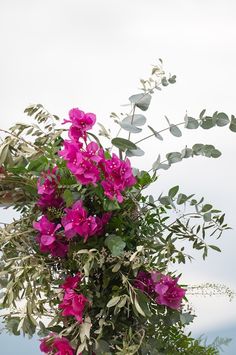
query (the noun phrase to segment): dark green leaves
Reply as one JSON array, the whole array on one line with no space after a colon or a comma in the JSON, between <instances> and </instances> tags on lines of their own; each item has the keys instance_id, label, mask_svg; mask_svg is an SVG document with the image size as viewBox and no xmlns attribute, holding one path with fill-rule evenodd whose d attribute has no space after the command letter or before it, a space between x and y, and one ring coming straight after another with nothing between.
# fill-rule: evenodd
<instances>
[{"instance_id":1,"label":"dark green leaves","mask_svg":"<svg viewBox=\"0 0 236 355\"><path fill-rule=\"evenodd\" d=\"M111 252L113 256L118 256L122 254L126 245L126 244L120 236L112 235L111 235L107 237L105 241L105 244Z\"/></svg>"},{"instance_id":2,"label":"dark green leaves","mask_svg":"<svg viewBox=\"0 0 236 355\"><path fill-rule=\"evenodd\" d=\"M168 195L170 198L174 198L176 194L177 194L179 190L179 186L175 186L173 187L169 190Z\"/></svg>"},{"instance_id":3,"label":"dark green leaves","mask_svg":"<svg viewBox=\"0 0 236 355\"><path fill-rule=\"evenodd\" d=\"M117 200L111 200L106 198L105 200L104 198L103 205L104 211L113 211L119 209L120 209L119 202L118 204Z\"/></svg>"},{"instance_id":4,"label":"dark green leaves","mask_svg":"<svg viewBox=\"0 0 236 355\"><path fill-rule=\"evenodd\" d=\"M185 194L181 193L178 195L177 202L177 204L180 205L184 203L188 200L188 198Z\"/></svg>"},{"instance_id":5,"label":"dark green leaves","mask_svg":"<svg viewBox=\"0 0 236 355\"><path fill-rule=\"evenodd\" d=\"M143 111L146 111L150 105L151 99L152 98L150 94L146 93L147 94L139 94L133 95L130 97L129 98L130 102Z\"/></svg>"},{"instance_id":6,"label":"dark green leaves","mask_svg":"<svg viewBox=\"0 0 236 355\"><path fill-rule=\"evenodd\" d=\"M203 118L200 125L203 129L209 129L215 126L216 125L216 121L213 117L207 116Z\"/></svg>"},{"instance_id":7,"label":"dark green leaves","mask_svg":"<svg viewBox=\"0 0 236 355\"><path fill-rule=\"evenodd\" d=\"M112 139L111 143L122 151L124 151L128 149L133 150L137 149L137 146L135 144L128 140L123 138L116 138Z\"/></svg>"}]
</instances>

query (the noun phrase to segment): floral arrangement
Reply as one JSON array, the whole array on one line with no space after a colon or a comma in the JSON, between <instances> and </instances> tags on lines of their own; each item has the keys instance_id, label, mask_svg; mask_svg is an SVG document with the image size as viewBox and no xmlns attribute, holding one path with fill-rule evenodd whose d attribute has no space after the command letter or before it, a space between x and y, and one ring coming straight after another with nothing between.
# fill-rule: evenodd
<instances>
[{"instance_id":1,"label":"floral arrangement","mask_svg":"<svg viewBox=\"0 0 236 355\"><path fill-rule=\"evenodd\" d=\"M195 317L188 302L188 285L181 285L181 276L172 271L172 264L184 263L193 258L184 251L187 241L206 258L209 250L220 251L218 247L207 242L229 228L221 211L200 199L179 192L179 186L172 187L166 195L161 194L157 200L144 190L156 181L159 173L168 169L175 163L184 159L201 155L210 158L218 158L222 153L212 145L196 144L181 151L168 153L163 162L159 155L149 172L139 170L131 165L132 156L144 156L144 151L137 145L149 138L163 140L162 132L168 131L175 137L181 137L180 125L187 129L207 129L229 125L231 131L236 133L236 118L217 111L211 116L202 111L197 119L186 115L181 124L173 124L167 119L168 127L160 131L146 125L147 119L142 112L147 111L155 91L175 83L176 76L166 75L160 63L153 67L151 75L147 80L141 80L142 92L129 97L130 111L119 115L112 112L111 117L119 127L118 135L113 138L110 130L100 124L99 138L94 134L95 114L85 112L78 108L70 109L68 118L58 127L58 116L52 115L41 105L30 105L25 111L34 121L27 124L17 124L8 131L1 129L6 135L0 146L0 205L6 207L11 206L20 213L20 218L9 224L4 224L0 231L1 261L1 286L3 290L0 307L7 310L3 317L6 329L15 335L26 334L32 336L37 332L42 353L53 355L104 354L151 354L207 354L212 355L220 353L214 345L205 345L185 332L185 328ZM143 125L151 132L134 143L131 137L142 132ZM120 132L127 133L128 138L120 137ZM101 139L110 142L102 144Z\"/></svg>"}]
</instances>

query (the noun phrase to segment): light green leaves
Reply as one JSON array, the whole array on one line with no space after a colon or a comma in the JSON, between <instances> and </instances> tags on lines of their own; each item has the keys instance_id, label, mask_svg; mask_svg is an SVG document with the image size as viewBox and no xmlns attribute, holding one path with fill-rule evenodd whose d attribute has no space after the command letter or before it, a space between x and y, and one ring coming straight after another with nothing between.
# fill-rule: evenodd
<instances>
[{"instance_id":1,"label":"light green leaves","mask_svg":"<svg viewBox=\"0 0 236 355\"><path fill-rule=\"evenodd\" d=\"M107 307L109 308L113 307L117 305L121 298L120 296L116 296L114 297L107 303Z\"/></svg>"},{"instance_id":2,"label":"light green leaves","mask_svg":"<svg viewBox=\"0 0 236 355\"><path fill-rule=\"evenodd\" d=\"M107 237L105 241L105 244L111 252L113 256L118 256L122 254L126 245L126 244L120 236L112 235L111 235Z\"/></svg>"},{"instance_id":3,"label":"light green leaves","mask_svg":"<svg viewBox=\"0 0 236 355\"><path fill-rule=\"evenodd\" d=\"M231 131L236 132L236 117L232 115L231 118L231 120L229 128Z\"/></svg>"},{"instance_id":4,"label":"light green leaves","mask_svg":"<svg viewBox=\"0 0 236 355\"><path fill-rule=\"evenodd\" d=\"M185 119L185 128L190 129L197 129L199 127L199 123L198 120L194 119L196 118L188 117L186 114Z\"/></svg>"},{"instance_id":5,"label":"light green leaves","mask_svg":"<svg viewBox=\"0 0 236 355\"><path fill-rule=\"evenodd\" d=\"M147 127L152 131L152 132L156 138L162 141L163 139L163 138L160 134L159 132L158 132L150 126Z\"/></svg>"},{"instance_id":6,"label":"light green leaves","mask_svg":"<svg viewBox=\"0 0 236 355\"><path fill-rule=\"evenodd\" d=\"M170 126L169 130L172 135L176 137L181 137L182 135L182 133L180 129L176 125L170 124Z\"/></svg>"},{"instance_id":7,"label":"light green leaves","mask_svg":"<svg viewBox=\"0 0 236 355\"><path fill-rule=\"evenodd\" d=\"M130 102L143 111L146 111L150 105L151 99L152 98L150 94L146 93L147 94L139 94L133 95L130 97L129 98Z\"/></svg>"},{"instance_id":8,"label":"light green leaves","mask_svg":"<svg viewBox=\"0 0 236 355\"><path fill-rule=\"evenodd\" d=\"M229 124L230 121L228 117L225 113L221 112L217 114L217 118L216 122L217 126L221 127L226 125Z\"/></svg>"},{"instance_id":9,"label":"light green leaves","mask_svg":"<svg viewBox=\"0 0 236 355\"><path fill-rule=\"evenodd\" d=\"M178 152L171 152L173 153L168 153L166 156L167 159L169 164L170 164L176 163L182 160L182 154Z\"/></svg>"},{"instance_id":10,"label":"light green leaves","mask_svg":"<svg viewBox=\"0 0 236 355\"><path fill-rule=\"evenodd\" d=\"M124 124L125 123L130 125L139 126L137 127L145 125L146 121L146 117L144 115L140 114L133 114L135 115L130 115L126 117L121 121L120 126L122 122Z\"/></svg>"},{"instance_id":11,"label":"light green leaves","mask_svg":"<svg viewBox=\"0 0 236 355\"><path fill-rule=\"evenodd\" d=\"M166 119L169 125L169 130L172 135L176 137L181 137L182 135L182 133L178 126L170 123L169 119L165 116Z\"/></svg>"}]
</instances>

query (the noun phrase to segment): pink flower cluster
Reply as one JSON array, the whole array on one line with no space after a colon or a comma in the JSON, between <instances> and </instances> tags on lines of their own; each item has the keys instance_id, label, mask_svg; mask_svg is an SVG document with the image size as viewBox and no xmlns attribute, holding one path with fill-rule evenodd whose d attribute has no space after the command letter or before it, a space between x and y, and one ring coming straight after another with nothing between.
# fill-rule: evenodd
<instances>
[{"instance_id":1,"label":"pink flower cluster","mask_svg":"<svg viewBox=\"0 0 236 355\"><path fill-rule=\"evenodd\" d=\"M65 123L70 122L71 126L69 130L69 134L70 140L64 141L64 149L59 152L59 155L63 157L67 162L67 167L81 184L85 185L90 184L96 185L96 183L100 182L104 190L104 194L111 200L117 199L120 204L123 200L122 192L127 188L130 187L136 183L136 179L133 175L131 166L129 160L121 161L114 153L111 159L106 159L102 148L100 148L98 144L94 142L87 144L87 131L92 128L96 120L95 115L90 113L85 114L85 113L77 108L75 108L69 111L69 120L65 120ZM83 143L79 140L83 138Z\"/></svg>"},{"instance_id":2,"label":"pink flower cluster","mask_svg":"<svg viewBox=\"0 0 236 355\"><path fill-rule=\"evenodd\" d=\"M43 210L48 209L46 208L51 207L60 208L63 204L63 200L58 194L57 188L58 186L59 180L59 176L57 175L57 171L58 171L57 167L54 167L53 169L43 173L41 177L38 179L37 186L37 190L40 197L37 203L38 206Z\"/></svg>"},{"instance_id":3,"label":"pink flower cluster","mask_svg":"<svg viewBox=\"0 0 236 355\"><path fill-rule=\"evenodd\" d=\"M95 216L88 216L87 210L83 207L83 203L79 200L70 208L65 209L66 215L62 219L62 224L65 230L65 235L67 239L71 239L77 234L85 239L83 241L87 241L88 237L92 236L96 234L97 235L101 233L105 225L109 220L111 216L111 213L107 213L103 214L102 218Z\"/></svg>"},{"instance_id":4,"label":"pink flower cluster","mask_svg":"<svg viewBox=\"0 0 236 355\"><path fill-rule=\"evenodd\" d=\"M64 296L62 301L59 305L59 308L62 309L62 316L74 316L79 323L83 323L83 315L84 309L86 305L90 301L82 294L78 294L75 290L78 286L78 285L81 281L81 274L79 273L73 277L67 277L64 283L61 287L64 289Z\"/></svg>"},{"instance_id":5,"label":"pink flower cluster","mask_svg":"<svg viewBox=\"0 0 236 355\"><path fill-rule=\"evenodd\" d=\"M157 304L164 305L173 309L179 309L181 305L182 300L185 295L186 291L177 284L179 278L175 278L175 279L168 275L164 275L158 272L154 272L150 273L148 272L140 271L138 274L134 284L135 287L150 295L153 299L154 298Z\"/></svg>"},{"instance_id":6,"label":"pink flower cluster","mask_svg":"<svg viewBox=\"0 0 236 355\"><path fill-rule=\"evenodd\" d=\"M59 337L52 333L48 337L41 340L40 349L43 352L47 354L60 355L74 355L75 353L74 349L72 347L68 339L64 337Z\"/></svg>"},{"instance_id":7,"label":"pink flower cluster","mask_svg":"<svg viewBox=\"0 0 236 355\"><path fill-rule=\"evenodd\" d=\"M123 197L121 193L127 188L132 186L137 182L133 174L129 158L124 161L120 160L114 153L111 159L103 160L102 168L104 173L105 179L101 183L104 190L104 194L110 199L112 200L116 198L118 202L122 203Z\"/></svg>"},{"instance_id":8,"label":"pink flower cluster","mask_svg":"<svg viewBox=\"0 0 236 355\"><path fill-rule=\"evenodd\" d=\"M40 247L40 251L43 253L51 253L52 256L57 257L65 257L68 251L68 246L63 242L61 240L57 232L61 227L61 224L56 224L52 222L50 222L46 216L42 216L38 222L33 222L33 225L34 229L38 231L39 233L37 237L37 241L39 242Z\"/></svg>"}]
</instances>

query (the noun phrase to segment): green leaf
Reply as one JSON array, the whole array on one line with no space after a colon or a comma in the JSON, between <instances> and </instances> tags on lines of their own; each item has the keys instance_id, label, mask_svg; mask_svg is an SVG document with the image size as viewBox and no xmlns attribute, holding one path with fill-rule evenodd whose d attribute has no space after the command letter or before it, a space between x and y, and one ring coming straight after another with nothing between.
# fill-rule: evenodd
<instances>
[{"instance_id":1,"label":"green leaf","mask_svg":"<svg viewBox=\"0 0 236 355\"><path fill-rule=\"evenodd\" d=\"M210 248L218 252L221 252L221 249L218 247L214 245L209 245Z\"/></svg>"},{"instance_id":2,"label":"green leaf","mask_svg":"<svg viewBox=\"0 0 236 355\"><path fill-rule=\"evenodd\" d=\"M111 143L122 151L125 151L127 149L137 149L137 146L135 144L128 140L123 138L115 138L113 139L112 139Z\"/></svg>"},{"instance_id":3,"label":"green leaf","mask_svg":"<svg viewBox=\"0 0 236 355\"><path fill-rule=\"evenodd\" d=\"M201 212L207 212L212 209L213 206L210 204L205 204L202 208Z\"/></svg>"},{"instance_id":4,"label":"green leaf","mask_svg":"<svg viewBox=\"0 0 236 355\"><path fill-rule=\"evenodd\" d=\"M100 340L96 341L96 355L111 355L110 348L108 343L102 339L98 339Z\"/></svg>"},{"instance_id":5,"label":"green leaf","mask_svg":"<svg viewBox=\"0 0 236 355\"><path fill-rule=\"evenodd\" d=\"M126 152L126 154L128 157L137 156L143 156L145 153L143 150L137 147L137 149L133 150L128 149Z\"/></svg>"},{"instance_id":6,"label":"green leaf","mask_svg":"<svg viewBox=\"0 0 236 355\"><path fill-rule=\"evenodd\" d=\"M137 177L138 177L138 182L141 186L145 186L149 185L153 181L149 173L145 171L141 171L141 173L140 171Z\"/></svg>"},{"instance_id":7,"label":"green leaf","mask_svg":"<svg viewBox=\"0 0 236 355\"><path fill-rule=\"evenodd\" d=\"M112 235L111 235L107 237L105 241L105 244L111 252L113 256L118 256L122 254L126 245L126 244L120 236Z\"/></svg>"},{"instance_id":8,"label":"green leaf","mask_svg":"<svg viewBox=\"0 0 236 355\"><path fill-rule=\"evenodd\" d=\"M133 115L134 116L130 115L124 118L121 122L122 123L124 123L136 126L143 126L146 122L147 120L145 116L141 114L135 114Z\"/></svg>"},{"instance_id":9,"label":"green leaf","mask_svg":"<svg viewBox=\"0 0 236 355\"><path fill-rule=\"evenodd\" d=\"M188 117L186 114L185 119L185 128L190 129L197 129L199 127L199 123L198 120L194 119L196 118Z\"/></svg>"},{"instance_id":10,"label":"green leaf","mask_svg":"<svg viewBox=\"0 0 236 355\"><path fill-rule=\"evenodd\" d=\"M185 313L181 313L180 316L180 321L182 324L183 325L189 325L192 321L193 323L193 321L196 316L191 314L187 312Z\"/></svg>"},{"instance_id":11,"label":"green leaf","mask_svg":"<svg viewBox=\"0 0 236 355\"><path fill-rule=\"evenodd\" d=\"M181 131L176 125L172 124L170 124L170 126L169 130L172 135L176 137L180 137L182 136L182 132Z\"/></svg>"},{"instance_id":12,"label":"green leaf","mask_svg":"<svg viewBox=\"0 0 236 355\"><path fill-rule=\"evenodd\" d=\"M122 296L115 296L114 298L113 296L111 300L110 298L110 300L107 304L107 308L109 308L113 307L120 301L121 297Z\"/></svg>"},{"instance_id":13,"label":"green leaf","mask_svg":"<svg viewBox=\"0 0 236 355\"><path fill-rule=\"evenodd\" d=\"M232 114L231 119L231 120L229 128L231 131L236 132L236 116L235 118Z\"/></svg>"},{"instance_id":14,"label":"green leaf","mask_svg":"<svg viewBox=\"0 0 236 355\"><path fill-rule=\"evenodd\" d=\"M127 131L131 133L139 133L143 130L142 129L135 126L135 125L124 122L121 122L119 123L121 127L122 128Z\"/></svg>"},{"instance_id":15,"label":"green leaf","mask_svg":"<svg viewBox=\"0 0 236 355\"><path fill-rule=\"evenodd\" d=\"M167 159L169 164L173 164L182 160L182 154L178 152L172 152L167 154L166 153L166 157Z\"/></svg>"},{"instance_id":16,"label":"green leaf","mask_svg":"<svg viewBox=\"0 0 236 355\"><path fill-rule=\"evenodd\" d=\"M201 123L200 126L204 129L209 129L215 126L216 122L216 120L212 117L206 116L208 117L203 118Z\"/></svg>"},{"instance_id":17,"label":"green leaf","mask_svg":"<svg viewBox=\"0 0 236 355\"><path fill-rule=\"evenodd\" d=\"M163 141L163 137L154 129L150 126L147 127L152 131L152 132L156 138L162 141Z\"/></svg>"},{"instance_id":18,"label":"green leaf","mask_svg":"<svg viewBox=\"0 0 236 355\"><path fill-rule=\"evenodd\" d=\"M159 197L159 200L161 204L167 206L172 204L171 198L168 196L163 196Z\"/></svg>"},{"instance_id":19,"label":"green leaf","mask_svg":"<svg viewBox=\"0 0 236 355\"><path fill-rule=\"evenodd\" d=\"M228 117L225 113L221 112L217 114L217 118L216 122L217 126L221 127L226 125L229 124L230 121Z\"/></svg>"},{"instance_id":20,"label":"green leaf","mask_svg":"<svg viewBox=\"0 0 236 355\"><path fill-rule=\"evenodd\" d=\"M143 111L146 111L150 105L151 99L152 98L150 94L138 94L134 95L131 95L133 96L129 97L130 102L132 103Z\"/></svg>"},{"instance_id":21,"label":"green leaf","mask_svg":"<svg viewBox=\"0 0 236 355\"><path fill-rule=\"evenodd\" d=\"M184 203L188 200L188 197L184 194L180 193L178 196L177 200L177 204L180 205Z\"/></svg>"},{"instance_id":22,"label":"green leaf","mask_svg":"<svg viewBox=\"0 0 236 355\"><path fill-rule=\"evenodd\" d=\"M145 316L150 317L152 316L152 312L150 311L149 306L150 301L148 297L141 291L137 289L136 290L136 298L142 310L143 313L144 311Z\"/></svg>"},{"instance_id":23,"label":"green leaf","mask_svg":"<svg viewBox=\"0 0 236 355\"><path fill-rule=\"evenodd\" d=\"M176 194L177 194L179 190L179 186L178 185L173 187L169 190L168 195L170 198L174 198Z\"/></svg>"},{"instance_id":24,"label":"green leaf","mask_svg":"<svg viewBox=\"0 0 236 355\"><path fill-rule=\"evenodd\" d=\"M66 207L70 207L73 203L74 202L73 195L71 191L72 190L66 189L63 194L63 199L64 199L66 203Z\"/></svg>"},{"instance_id":25,"label":"green leaf","mask_svg":"<svg viewBox=\"0 0 236 355\"><path fill-rule=\"evenodd\" d=\"M211 157L213 158L217 158L221 156L222 154L219 150L215 149L213 149L211 153Z\"/></svg>"},{"instance_id":26,"label":"green leaf","mask_svg":"<svg viewBox=\"0 0 236 355\"><path fill-rule=\"evenodd\" d=\"M190 148L187 147L185 148L181 151L181 154L182 158L188 158L193 156L193 150Z\"/></svg>"},{"instance_id":27,"label":"green leaf","mask_svg":"<svg viewBox=\"0 0 236 355\"><path fill-rule=\"evenodd\" d=\"M205 222L210 222L211 220L211 212L206 212L205 214L204 212L203 218Z\"/></svg>"},{"instance_id":28,"label":"green leaf","mask_svg":"<svg viewBox=\"0 0 236 355\"><path fill-rule=\"evenodd\" d=\"M111 200L107 198L106 197L103 201L103 205L104 211L113 211L121 208L120 207L120 206L118 202L116 201L118 200Z\"/></svg>"},{"instance_id":29,"label":"green leaf","mask_svg":"<svg viewBox=\"0 0 236 355\"><path fill-rule=\"evenodd\" d=\"M160 165L161 161L160 163L161 159L160 154L159 154L156 160L152 165L152 169L155 170L157 170Z\"/></svg>"},{"instance_id":30,"label":"green leaf","mask_svg":"<svg viewBox=\"0 0 236 355\"><path fill-rule=\"evenodd\" d=\"M204 144L194 144L192 148L193 149L193 153L196 155L202 155L202 151L204 147Z\"/></svg>"},{"instance_id":31,"label":"green leaf","mask_svg":"<svg viewBox=\"0 0 236 355\"><path fill-rule=\"evenodd\" d=\"M6 161L9 149L9 145L7 142L5 145L4 143L1 147L0 145L0 166Z\"/></svg>"}]
</instances>

